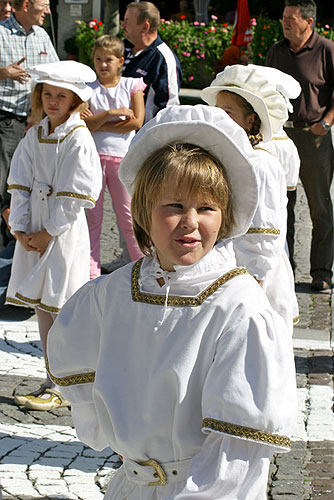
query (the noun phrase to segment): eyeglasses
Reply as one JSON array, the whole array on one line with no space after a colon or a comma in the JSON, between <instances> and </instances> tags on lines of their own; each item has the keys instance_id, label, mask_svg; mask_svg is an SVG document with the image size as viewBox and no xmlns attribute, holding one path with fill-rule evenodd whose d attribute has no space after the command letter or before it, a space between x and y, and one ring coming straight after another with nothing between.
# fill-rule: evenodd
<instances>
[{"instance_id":1,"label":"eyeglasses","mask_svg":"<svg viewBox=\"0 0 334 500\"><path fill-rule=\"evenodd\" d=\"M41 3L35 2L31 0L29 0L29 4L30 2L34 7L42 10L46 10L50 9L50 3Z\"/></svg>"}]
</instances>

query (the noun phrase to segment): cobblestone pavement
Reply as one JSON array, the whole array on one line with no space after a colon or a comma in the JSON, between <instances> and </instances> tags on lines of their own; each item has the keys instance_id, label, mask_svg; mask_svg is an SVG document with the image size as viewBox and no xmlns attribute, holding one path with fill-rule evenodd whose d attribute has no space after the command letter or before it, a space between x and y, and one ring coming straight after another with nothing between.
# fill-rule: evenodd
<instances>
[{"instance_id":1,"label":"cobblestone pavement","mask_svg":"<svg viewBox=\"0 0 334 500\"><path fill-rule=\"evenodd\" d=\"M13 312L1 316L0 321L0 481L4 500L31 500L36 499L53 500L57 499L94 500L102 499L107 484L112 474L120 465L118 457L109 449L97 453L79 442L74 431L69 408L61 408L48 412L22 410L13 404L12 397L17 392L22 394L36 388L43 379L44 370L36 318L20 308L15 308ZM288 454L277 454L271 464L268 486L268 500L293 500L334 499L334 425L333 402L333 351L334 343L331 312L333 296L331 291L312 294L309 286L308 261L311 226L303 189L298 188L296 245L297 255L296 286L300 310L300 322L294 333L294 343L298 388L299 408L298 422L293 437L292 451ZM117 228L108 195L105 202L105 214L102 241L102 262L111 261L118 252Z\"/></svg>"}]
</instances>

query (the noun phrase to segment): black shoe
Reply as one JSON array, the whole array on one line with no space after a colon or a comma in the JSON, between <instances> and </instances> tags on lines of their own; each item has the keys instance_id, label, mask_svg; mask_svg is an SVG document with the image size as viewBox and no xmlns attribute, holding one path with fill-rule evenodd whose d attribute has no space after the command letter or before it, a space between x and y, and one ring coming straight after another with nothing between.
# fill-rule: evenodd
<instances>
[{"instance_id":1,"label":"black shoe","mask_svg":"<svg viewBox=\"0 0 334 500\"><path fill-rule=\"evenodd\" d=\"M314 277L311 284L311 289L315 291L319 291L328 290L331 288L331 278L324 277L318 276L319 277Z\"/></svg>"}]
</instances>

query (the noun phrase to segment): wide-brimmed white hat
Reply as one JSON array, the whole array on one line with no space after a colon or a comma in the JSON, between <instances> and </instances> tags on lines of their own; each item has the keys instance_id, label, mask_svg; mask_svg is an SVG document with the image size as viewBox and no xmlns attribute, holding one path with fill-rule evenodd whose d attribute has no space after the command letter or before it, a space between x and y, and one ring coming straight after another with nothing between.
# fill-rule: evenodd
<instances>
[{"instance_id":1,"label":"wide-brimmed white hat","mask_svg":"<svg viewBox=\"0 0 334 500\"><path fill-rule=\"evenodd\" d=\"M201 98L211 106L215 106L218 93L224 90L237 94L244 98L253 108L258 115L261 121L260 131L265 142L271 140L272 137L288 119L288 113L292 108L289 99L298 97L301 90L299 83L291 76L277 69L250 64L246 66L242 65L227 66L221 73L220 72L207 88L203 89L201 93Z\"/></svg>"},{"instance_id":2,"label":"wide-brimmed white hat","mask_svg":"<svg viewBox=\"0 0 334 500\"><path fill-rule=\"evenodd\" d=\"M85 84L88 82L94 82L96 79L96 73L88 66L78 62L68 60L70 61L61 61L37 65L26 70L32 75L32 81L31 85L32 89L39 83L46 83L50 85L67 89L72 91L82 99L82 101L88 101L92 96L93 92L91 88Z\"/></svg>"},{"instance_id":3,"label":"wide-brimmed white hat","mask_svg":"<svg viewBox=\"0 0 334 500\"><path fill-rule=\"evenodd\" d=\"M134 138L126 155L120 164L119 177L131 195L133 191L133 185L137 172L147 158L155 151L168 144L176 142L190 143L201 147L215 156L225 167L232 191L232 203L235 221L235 226L229 237L235 237L245 233L248 229L253 217L258 201L258 188L256 172L258 163L257 155L251 146L245 131L234 122L223 110L204 105L183 105L179 106L175 105L163 109L151 120L143 126Z\"/></svg>"}]
</instances>

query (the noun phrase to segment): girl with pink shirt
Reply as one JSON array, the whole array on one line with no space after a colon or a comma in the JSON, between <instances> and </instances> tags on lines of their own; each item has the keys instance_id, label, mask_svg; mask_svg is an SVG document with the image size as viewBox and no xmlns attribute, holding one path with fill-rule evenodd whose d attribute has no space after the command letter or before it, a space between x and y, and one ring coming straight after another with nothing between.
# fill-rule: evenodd
<instances>
[{"instance_id":1,"label":"girl with pink shirt","mask_svg":"<svg viewBox=\"0 0 334 500\"><path fill-rule=\"evenodd\" d=\"M94 66L98 78L91 86L93 90L93 95L90 101L90 109L82 115L92 133L101 161L103 176L103 182L101 194L94 209L87 212L87 219L89 228L91 247L90 274L91 280L101 275L100 250L100 239L103 215L103 205L105 186L107 185L113 204L119 228L122 232L132 261L143 257L133 234L130 206L130 197L118 176L119 165L128 150L129 145L137 130L143 125L145 112L143 92L145 85L141 78L122 77L121 73L124 60L124 46L122 41L117 37L106 35L99 38L94 44L93 55Z\"/></svg>"}]
</instances>

